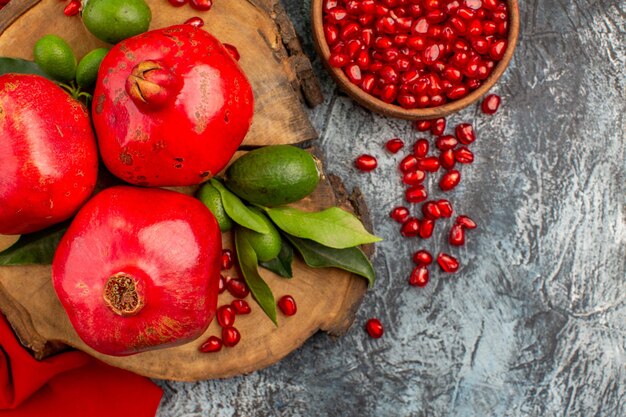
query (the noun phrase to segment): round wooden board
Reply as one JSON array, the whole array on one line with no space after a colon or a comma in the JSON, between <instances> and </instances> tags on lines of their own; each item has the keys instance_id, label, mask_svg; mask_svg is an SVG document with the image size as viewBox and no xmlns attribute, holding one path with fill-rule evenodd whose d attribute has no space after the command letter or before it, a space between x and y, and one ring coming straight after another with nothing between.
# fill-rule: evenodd
<instances>
[{"instance_id":1,"label":"round wooden board","mask_svg":"<svg viewBox=\"0 0 626 417\"><path fill-rule=\"evenodd\" d=\"M219 327L214 321L202 337L191 343L174 348L157 350L127 357L114 357L99 354L85 345L76 334L53 290L50 278L50 266L28 266L0 267L0 310L5 314L23 343L40 358L66 344L85 351L105 362L153 378L189 381L228 377L247 373L273 364L297 348L316 331L321 330L340 336L349 328L366 290L366 280L336 269L310 269L296 259L293 279L283 279L264 269L259 269L277 298L286 293L293 295L298 304L298 314L288 319L279 313L279 326L275 327L253 300L248 299L253 309L250 315L237 317L236 327L241 331L242 340L236 347L211 354L201 354L197 348L208 336L221 333ZM249 45L246 49L240 48L243 57L250 50L263 49L251 39L237 42L238 34L258 25L259 39L274 45L261 51L259 56L267 65L250 65L248 59L242 58L242 65L251 80L257 100L254 127L246 140L246 145L269 145L279 143L293 143L311 139L312 128L298 100L294 83L312 83L294 75L292 64L280 41L279 32L269 14L275 16L277 0L229 0L217 3L215 9L208 14L209 29L222 39L238 45ZM29 1L11 2L6 10L18 15L28 9L17 21L0 11L0 55L30 58L32 46L37 38L47 33L57 33L69 39L79 56L98 45L84 30L78 20L64 17L56 0ZM369 224L365 207L358 191L349 197L338 178L327 175L313 194L298 203L299 207L315 210L337 205L357 212ZM194 14L190 8L172 9L163 0L148 0L154 11L154 27L177 23ZM230 7L246 11L229 17L227 26L218 22ZM288 100L275 102L259 100L264 94L290 96ZM236 20L238 31L228 31L222 36L217 31L231 26ZM232 235L223 234L224 247L232 247ZM0 249L13 241L14 237L0 237ZM219 297L219 306L232 300L227 292ZM274 31L275 38L268 37L263 31ZM365 252L371 255L372 247L367 247ZM35 6L29 9L25 3Z\"/></svg>"}]
</instances>

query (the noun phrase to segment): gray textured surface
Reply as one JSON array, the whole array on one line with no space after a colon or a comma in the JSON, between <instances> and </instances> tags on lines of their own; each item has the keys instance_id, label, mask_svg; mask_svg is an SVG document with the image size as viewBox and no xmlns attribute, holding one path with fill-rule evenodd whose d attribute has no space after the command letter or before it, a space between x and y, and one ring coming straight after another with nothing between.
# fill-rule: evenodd
<instances>
[{"instance_id":1,"label":"gray textured surface","mask_svg":"<svg viewBox=\"0 0 626 417\"><path fill-rule=\"evenodd\" d=\"M410 255L418 248L418 241L402 239L386 215L403 197L395 170L397 158L386 156L380 148L386 139L399 135L411 143L417 135L407 123L373 116L337 92L316 61L327 96L325 104L311 112L330 170L340 174L350 186L362 187L374 217L376 233L384 237L374 262L380 279L368 295L349 334L338 340L319 334L276 366L244 377L191 384L160 382L166 393L158 416L596 416L626 416L626 284L625 280L626 232L624 205L626 198L625 126L626 95L626 4L623 0L522 1L522 31L519 48L509 69L494 91L503 96L503 106L495 117L484 116L473 107L449 118L449 126L466 120L474 123L480 136L473 146L478 161L462 170L464 182L449 195L458 210L476 218L480 229L471 233L466 247L450 251L460 256L463 266L456 276L442 276L433 267L432 282L424 291L407 287L406 280L411 267ZM309 1L287 0L284 2L310 50ZM356 174L350 163L362 151L380 155L381 168L372 174ZM369 316L379 316L387 327L385 338L375 341L365 335L361 326ZM441 233L424 245L435 251L448 248Z\"/></svg>"}]
</instances>

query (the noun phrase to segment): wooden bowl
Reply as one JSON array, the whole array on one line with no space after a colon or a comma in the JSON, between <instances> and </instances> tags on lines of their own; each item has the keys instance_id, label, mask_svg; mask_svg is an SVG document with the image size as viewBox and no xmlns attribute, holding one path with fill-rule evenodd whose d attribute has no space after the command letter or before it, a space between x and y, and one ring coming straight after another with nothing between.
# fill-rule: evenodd
<instances>
[{"instance_id":1,"label":"wooden bowl","mask_svg":"<svg viewBox=\"0 0 626 417\"><path fill-rule=\"evenodd\" d=\"M351 83L341 68L332 67L329 63L330 50L325 38L323 27L323 0L312 0L312 25L315 47L323 62L333 78L346 93L365 108L377 113L396 118L411 120L425 120L443 117L460 110L475 102L487 93L504 73L514 53L519 33L519 13L518 0L507 0L509 15L509 23L508 46L503 58L497 64L492 73L479 88L462 98L437 107L418 109L406 109L398 105L386 103L362 90L357 86Z\"/></svg>"}]
</instances>

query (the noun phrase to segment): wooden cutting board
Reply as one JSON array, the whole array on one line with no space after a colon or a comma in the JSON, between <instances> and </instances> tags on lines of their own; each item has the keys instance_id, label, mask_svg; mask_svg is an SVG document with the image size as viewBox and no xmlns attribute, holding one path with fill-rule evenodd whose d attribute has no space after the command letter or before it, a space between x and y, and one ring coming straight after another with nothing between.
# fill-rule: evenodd
<instances>
[{"instance_id":1,"label":"wooden cutting board","mask_svg":"<svg viewBox=\"0 0 626 417\"><path fill-rule=\"evenodd\" d=\"M7 317L23 344L31 349L38 358L67 345L83 350L108 363L149 377L188 381L227 377L247 373L273 364L300 346L307 338L320 329L339 336L349 329L366 289L366 280L336 269L310 269L298 260L294 264L294 278L289 280L281 278L266 270L260 270L277 298L285 294L292 294L298 303L298 313L289 319L279 314L279 326L275 327L252 299L248 299L254 311L249 315L238 316L235 325L242 333L242 340L236 347L211 354L201 354L197 348L210 335L220 335L219 326L214 322L203 336L194 342L174 348L157 350L123 358L101 355L89 348L78 338L52 288L50 276L50 266L30 266L0 267L0 309ZM302 99L313 105L322 99L309 61L303 54L292 26L277 0L219 0L210 12L200 14L207 23L206 28L223 41L237 46L242 57L240 62L252 83L256 102L254 124L243 145L256 146L284 143L298 143L317 138L303 108ZM84 29L78 18L67 18L62 13L62 5L56 0L27 0L11 2L0 14L0 56L11 56L32 59L32 46L39 37L54 32L68 40L79 57L101 44ZM348 196L339 178L327 175L312 195L298 203L304 209L320 209L336 205L357 212L369 226L366 210L358 191ZM147 0L153 11L153 28L177 24L198 13L187 7L174 9L164 0ZM224 247L232 247L232 235L228 233L223 235ZM0 249L9 245L15 238L0 237ZM229 303L231 299L227 292L219 296L219 305ZM368 247L365 252L371 255L372 248Z\"/></svg>"}]
</instances>

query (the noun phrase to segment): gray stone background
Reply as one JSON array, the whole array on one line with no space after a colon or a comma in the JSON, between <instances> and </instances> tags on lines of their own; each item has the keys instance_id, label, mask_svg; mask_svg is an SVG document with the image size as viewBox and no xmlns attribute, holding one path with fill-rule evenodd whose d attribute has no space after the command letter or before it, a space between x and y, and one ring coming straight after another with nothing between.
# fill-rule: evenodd
<instances>
[{"instance_id":1,"label":"gray stone background","mask_svg":"<svg viewBox=\"0 0 626 417\"><path fill-rule=\"evenodd\" d=\"M165 392L158 417L235 416L566 416L602 417L626 415L626 226L624 209L626 200L625 124L626 96L626 3L622 0L537 0L521 2L522 28L518 49L509 69L493 91L504 98L499 113L490 118L473 106L447 119L450 126L469 120L479 133L472 148L478 158L473 165L462 167L463 181L449 196L458 212L468 214L478 222L480 229L470 232L465 248L449 249L442 228L424 246L435 252L446 249L460 258L463 268L454 276L445 276L432 267L431 284L422 290L407 286L412 254L421 242L402 238L387 213L402 201L403 189L395 170L399 159L382 152L384 141L397 135L411 144L419 135L405 122L378 117L354 104L334 86L315 56L315 65L326 94L326 102L310 112L326 157L328 170L339 174L350 187L361 186L373 216L376 233L386 240L377 246L375 263L379 281L368 294L349 333L339 340L320 333L284 360L267 369L234 379L192 383L159 382ZM310 0L283 0L309 52L313 56L309 19ZM354 158L365 151L379 156L380 168L371 174L358 174L352 166ZM379 316L386 326L386 334L380 341L368 338L362 324L371 316Z\"/></svg>"}]
</instances>

